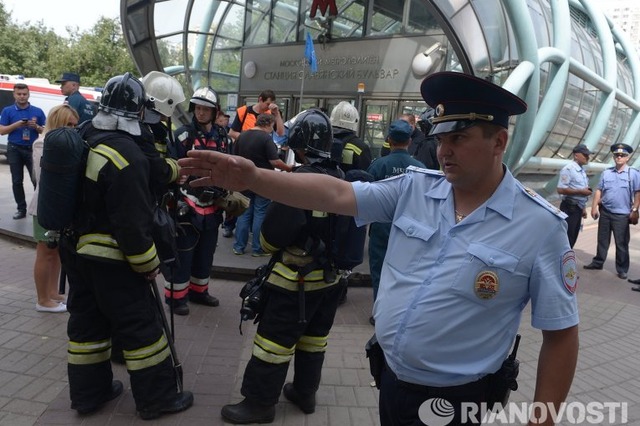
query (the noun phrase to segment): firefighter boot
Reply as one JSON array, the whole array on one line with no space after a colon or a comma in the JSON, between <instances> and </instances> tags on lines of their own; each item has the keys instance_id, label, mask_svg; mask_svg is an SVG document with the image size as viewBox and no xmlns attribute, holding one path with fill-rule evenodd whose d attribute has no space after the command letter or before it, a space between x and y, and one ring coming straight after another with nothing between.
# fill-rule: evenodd
<instances>
[{"instance_id":1,"label":"firefighter boot","mask_svg":"<svg viewBox=\"0 0 640 426\"><path fill-rule=\"evenodd\" d=\"M105 404L121 395L123 391L123 383L118 380L113 380L111 386L110 391L105 395L99 401L94 404L86 405L76 405L72 402L71 408L76 410L80 415L87 415L93 413L97 411Z\"/></svg>"},{"instance_id":2,"label":"firefighter boot","mask_svg":"<svg viewBox=\"0 0 640 426\"><path fill-rule=\"evenodd\" d=\"M234 424L267 423L273 423L275 416L275 405L264 405L254 401L245 398L241 403L227 405L223 406L221 413L222 417L227 421Z\"/></svg>"},{"instance_id":3,"label":"firefighter boot","mask_svg":"<svg viewBox=\"0 0 640 426\"><path fill-rule=\"evenodd\" d=\"M316 393L306 396L301 395L294 387L293 383L288 383L284 385L283 392L284 396L291 402L295 405L303 412L306 414L310 414L315 412L316 401L315 394Z\"/></svg>"},{"instance_id":4,"label":"firefighter boot","mask_svg":"<svg viewBox=\"0 0 640 426\"><path fill-rule=\"evenodd\" d=\"M189 309L186 297L178 299L173 299L165 297L165 303L173 309L173 313L176 315L184 316L189 314Z\"/></svg>"},{"instance_id":5,"label":"firefighter boot","mask_svg":"<svg viewBox=\"0 0 640 426\"><path fill-rule=\"evenodd\" d=\"M144 408L138 409L139 415L143 420L148 420L155 419L165 414L177 413L188 409L193 403L194 398L192 392L188 391L184 391L177 394L172 398L168 400L163 400Z\"/></svg>"},{"instance_id":6,"label":"firefighter boot","mask_svg":"<svg viewBox=\"0 0 640 426\"><path fill-rule=\"evenodd\" d=\"M207 306L215 307L219 305L219 300L215 297L211 296L207 291L200 293L192 291L189 291L189 300L193 303L199 304Z\"/></svg>"}]
</instances>

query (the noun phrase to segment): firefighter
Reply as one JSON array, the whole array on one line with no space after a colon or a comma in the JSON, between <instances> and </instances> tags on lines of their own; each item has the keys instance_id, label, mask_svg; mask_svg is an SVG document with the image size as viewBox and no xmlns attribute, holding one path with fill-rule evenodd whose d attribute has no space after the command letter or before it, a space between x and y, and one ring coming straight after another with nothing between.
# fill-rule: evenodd
<instances>
[{"instance_id":1,"label":"firefighter","mask_svg":"<svg viewBox=\"0 0 640 426\"><path fill-rule=\"evenodd\" d=\"M71 405L81 415L92 413L122 393L123 383L114 379L109 361L112 337L121 345L130 379L132 391L138 413L145 420L185 410L193 404L193 395L190 391L178 392L177 387L178 378L172 364L170 350L149 285L158 272L159 261L151 234L153 195L150 190L150 162L136 140L141 135L140 118L145 100L143 84L130 73L111 78L105 85L98 112L91 122L87 121L80 131L82 136L90 145L82 187L82 200L71 231L65 233L61 241L61 259L70 284L68 303L69 318L68 327L68 371Z\"/></svg>"},{"instance_id":2,"label":"firefighter","mask_svg":"<svg viewBox=\"0 0 640 426\"><path fill-rule=\"evenodd\" d=\"M165 297L167 304L172 304L173 312L178 315L189 315L188 301L202 305L214 307L219 305L219 300L208 292L211 268L217 243L219 227L223 220L223 210L216 204L216 200L225 196L226 192L222 189L213 187L201 188L192 188L187 184L181 187L182 199L186 208L178 210L183 213L178 219L179 232L177 237L178 253L178 267L169 281L173 281L173 292L168 282L165 286ZM227 153L227 142L226 131L215 122L220 107L217 93L210 87L196 89L190 100L189 111L193 113L192 122L176 130L173 150L177 158L184 158L189 150L213 150Z\"/></svg>"},{"instance_id":3,"label":"firefighter","mask_svg":"<svg viewBox=\"0 0 640 426\"><path fill-rule=\"evenodd\" d=\"M328 335L332 325L342 290L330 255L332 246L333 216L323 212L298 209L274 202L267 210L260 237L263 250L273 254L277 260L267 279L267 301L255 336L252 356L245 370L241 392L245 399L240 403L224 406L221 413L226 421L239 424L273 422L275 415L275 407L282 389L286 398L307 414L315 412L315 395L319 385ZM318 173L344 178L344 174L331 159L332 129L328 117L318 110L309 110L297 118L289 133L289 147L295 150L304 163L294 173ZM284 385L289 364L295 354L294 381Z\"/></svg>"}]
</instances>

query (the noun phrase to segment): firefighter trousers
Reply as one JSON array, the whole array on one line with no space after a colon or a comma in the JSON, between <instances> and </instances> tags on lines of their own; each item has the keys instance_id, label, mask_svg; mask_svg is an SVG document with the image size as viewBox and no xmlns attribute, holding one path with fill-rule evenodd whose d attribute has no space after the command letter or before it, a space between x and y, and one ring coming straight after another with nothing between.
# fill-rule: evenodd
<instances>
[{"instance_id":1,"label":"firefighter trousers","mask_svg":"<svg viewBox=\"0 0 640 426\"><path fill-rule=\"evenodd\" d=\"M110 362L111 338L116 339L123 350L132 390L137 409L141 410L159 402L173 399L177 393L176 377L172 364L167 339L164 333L158 309L149 285L142 275L134 272L126 262L110 263L81 257L76 254L74 242L63 238L60 248L61 261L69 282L68 309L70 315L67 330L69 339L68 356L68 373L72 408L93 406L104 401L104 397L110 393L113 376Z\"/></svg>"},{"instance_id":2,"label":"firefighter trousers","mask_svg":"<svg viewBox=\"0 0 640 426\"><path fill-rule=\"evenodd\" d=\"M241 392L247 399L256 400L265 405L276 405L285 381L290 361L295 354L293 383L296 390L303 396L314 394L319 386L328 335L334 320L340 295L343 289L339 283L323 289L305 292L305 305L306 323L300 322L299 297L297 292L280 289L269 288L267 302L255 336L252 356L245 370Z\"/></svg>"}]
</instances>

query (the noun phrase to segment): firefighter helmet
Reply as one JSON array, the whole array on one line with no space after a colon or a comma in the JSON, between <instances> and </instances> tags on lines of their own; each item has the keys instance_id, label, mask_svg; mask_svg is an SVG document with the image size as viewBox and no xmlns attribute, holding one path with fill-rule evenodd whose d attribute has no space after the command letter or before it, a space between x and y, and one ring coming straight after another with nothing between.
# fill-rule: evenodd
<instances>
[{"instance_id":1,"label":"firefighter helmet","mask_svg":"<svg viewBox=\"0 0 640 426\"><path fill-rule=\"evenodd\" d=\"M310 109L298 115L293 126L289 129L288 144L292 149L305 151L307 155L323 158L331 159L331 150L333 141L332 128L329 118L324 113L317 109Z\"/></svg>"},{"instance_id":2,"label":"firefighter helmet","mask_svg":"<svg viewBox=\"0 0 640 426\"><path fill-rule=\"evenodd\" d=\"M215 120L216 112L220 109L219 104L219 98L217 93L210 87L203 87L195 90L190 100L189 107L189 112L193 112L196 104L205 106L213 108L217 111L214 112L214 118Z\"/></svg>"},{"instance_id":3,"label":"firefighter helmet","mask_svg":"<svg viewBox=\"0 0 640 426\"><path fill-rule=\"evenodd\" d=\"M344 128L352 131L357 132L358 128L359 116L358 110L348 102L342 101L332 110L330 119L332 126L337 127Z\"/></svg>"},{"instance_id":4,"label":"firefighter helmet","mask_svg":"<svg viewBox=\"0 0 640 426\"><path fill-rule=\"evenodd\" d=\"M99 110L109 114L133 119L137 119L146 102L146 97L144 87L140 80L128 72L123 75L115 76L108 80L103 89L99 106Z\"/></svg>"},{"instance_id":5,"label":"firefighter helmet","mask_svg":"<svg viewBox=\"0 0 640 426\"><path fill-rule=\"evenodd\" d=\"M140 79L145 89L147 97L150 103L149 108L167 117L171 117L175 110L176 106L186 99L181 84L173 77L167 74L157 71L152 71Z\"/></svg>"}]
</instances>

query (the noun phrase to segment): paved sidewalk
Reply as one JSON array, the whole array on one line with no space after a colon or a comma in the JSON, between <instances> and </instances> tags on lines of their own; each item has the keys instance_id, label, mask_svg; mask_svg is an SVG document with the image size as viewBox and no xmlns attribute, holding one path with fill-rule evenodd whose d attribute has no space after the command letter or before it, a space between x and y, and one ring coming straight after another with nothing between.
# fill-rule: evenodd
<instances>
[{"instance_id":1,"label":"paved sidewalk","mask_svg":"<svg viewBox=\"0 0 640 426\"><path fill-rule=\"evenodd\" d=\"M158 421L144 422L136 416L126 371L123 366L114 366L115 376L125 383L125 393L93 416L79 417L69 407L66 367L66 314L36 313L32 270L35 250L27 237L31 229L29 221L12 221L13 204L8 186L4 182L0 190L0 234L6 235L0 241L0 290L3 296L0 302L0 425L16 426L29 425L224 425L219 413L222 405L240 400L239 390L244 366L249 358L255 325L243 324L244 335L239 335L239 291L243 282L217 278L212 281L211 292L221 299L221 306L214 308L192 305L192 315L176 318L177 350L183 363L185 387L195 393L195 405L184 413L162 417ZM628 424L640 426L640 293L630 291L631 284L616 278L612 250L603 271L580 270L579 297L581 320L581 347L578 369L568 400L583 402L628 402ZM306 416L282 398L276 412L275 425L378 425L377 390L371 387L367 361L363 354L363 346L374 330L368 323L371 306L371 293L368 287L350 288L347 303L339 308L329 342L316 413ZM519 353L521 362L520 389L512 394L512 401L530 401L533 395L537 356L541 340L541 332L531 329L528 308L523 317L521 331L523 338ZM588 224L578 240L576 251L580 266L589 262L595 249L596 229L595 224ZM640 227L633 227L631 247L632 263L630 278L640 278ZM232 260L247 271L264 261L246 256L237 256ZM230 250L229 241L221 238L219 250ZM620 417L615 417L615 423L606 423L606 418L596 424L622 424ZM567 420L561 424L576 424Z\"/></svg>"}]
</instances>

